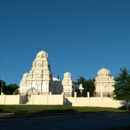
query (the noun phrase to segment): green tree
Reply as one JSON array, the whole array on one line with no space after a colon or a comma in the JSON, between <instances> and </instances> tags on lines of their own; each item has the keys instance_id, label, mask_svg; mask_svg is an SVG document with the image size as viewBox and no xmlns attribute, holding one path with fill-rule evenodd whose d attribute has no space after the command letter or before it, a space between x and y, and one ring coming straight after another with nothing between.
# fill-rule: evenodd
<instances>
[{"instance_id":1,"label":"green tree","mask_svg":"<svg viewBox=\"0 0 130 130\"><path fill-rule=\"evenodd\" d=\"M19 88L20 87L16 84L12 84L6 85L6 82L2 80L0 80L0 95L1 93L2 92L7 95L12 95L15 90Z\"/></svg>"},{"instance_id":2,"label":"green tree","mask_svg":"<svg viewBox=\"0 0 130 130\"><path fill-rule=\"evenodd\" d=\"M9 95L13 95L13 92L17 89L19 88L17 84L10 84L8 85L7 85L5 94Z\"/></svg>"},{"instance_id":3,"label":"green tree","mask_svg":"<svg viewBox=\"0 0 130 130\"><path fill-rule=\"evenodd\" d=\"M13 93L13 95L17 95L20 94L19 90L17 88Z\"/></svg>"},{"instance_id":4,"label":"green tree","mask_svg":"<svg viewBox=\"0 0 130 130\"><path fill-rule=\"evenodd\" d=\"M0 94L1 92L5 93L6 89L6 82L2 80L0 80Z\"/></svg>"},{"instance_id":5,"label":"green tree","mask_svg":"<svg viewBox=\"0 0 130 130\"><path fill-rule=\"evenodd\" d=\"M90 80L86 80L87 90L87 92L90 92L90 96L93 96L94 91L95 87L94 83L95 81L95 79L88 79Z\"/></svg>"},{"instance_id":6,"label":"green tree","mask_svg":"<svg viewBox=\"0 0 130 130\"><path fill-rule=\"evenodd\" d=\"M95 79L90 79L86 80L84 77L80 76L79 79L78 78L76 84L80 85L81 83L84 89L82 93L84 95L82 96L87 96L87 92L90 92L90 96L93 96L93 92L95 88L95 87L94 83Z\"/></svg>"},{"instance_id":7,"label":"green tree","mask_svg":"<svg viewBox=\"0 0 130 130\"><path fill-rule=\"evenodd\" d=\"M78 78L76 84L78 84L78 85L82 84L85 89L86 85L86 79L84 77L80 76L79 79Z\"/></svg>"},{"instance_id":8,"label":"green tree","mask_svg":"<svg viewBox=\"0 0 130 130\"><path fill-rule=\"evenodd\" d=\"M130 100L130 71L125 68L119 70L122 72L120 73L119 74L115 79L115 82L114 89L115 87L114 92L114 99L117 100L125 100L126 102L126 106L128 111L129 109L128 101Z\"/></svg>"}]
</instances>

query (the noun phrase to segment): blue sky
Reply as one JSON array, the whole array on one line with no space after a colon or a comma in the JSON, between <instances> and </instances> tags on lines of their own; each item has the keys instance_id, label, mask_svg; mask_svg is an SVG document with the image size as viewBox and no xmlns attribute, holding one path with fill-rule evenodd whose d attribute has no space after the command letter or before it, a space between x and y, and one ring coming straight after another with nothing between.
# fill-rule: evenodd
<instances>
[{"instance_id":1,"label":"blue sky","mask_svg":"<svg viewBox=\"0 0 130 130\"><path fill-rule=\"evenodd\" d=\"M130 0L0 0L0 57L0 78L5 80L6 84L10 84L15 83L19 85L22 76L25 72L29 72L32 66L32 63L35 58L37 53L42 50L46 51L49 56L49 61L51 65L51 70L54 77L58 76L59 74L61 81L63 77L63 74L67 71L72 74L72 78L75 82L81 75L87 79L94 78L97 76L97 71L101 69L103 66L111 71L111 75L115 77L119 74L121 68L125 67L130 70Z\"/></svg>"}]
</instances>

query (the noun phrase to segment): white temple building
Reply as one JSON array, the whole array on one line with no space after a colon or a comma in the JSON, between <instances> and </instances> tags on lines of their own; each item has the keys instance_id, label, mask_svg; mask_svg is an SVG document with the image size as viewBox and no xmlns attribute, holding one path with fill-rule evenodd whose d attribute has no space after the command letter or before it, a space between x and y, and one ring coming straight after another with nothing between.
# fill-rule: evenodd
<instances>
[{"instance_id":1,"label":"white temple building","mask_svg":"<svg viewBox=\"0 0 130 130\"><path fill-rule=\"evenodd\" d=\"M62 94L63 91L65 97L72 97L74 94L75 90L75 86L72 81L71 77L71 73L68 72L64 73L62 82L59 78L52 77L51 69L48 58L48 54L44 51L42 49L36 56L32 64L32 66L31 70L27 73L23 74L22 80L20 82L20 86L19 90L22 96L23 95L29 94L28 95L34 94L37 95L43 95L51 93L52 94ZM114 77L111 77L110 72L110 71L104 68L100 69L97 74L98 75L95 79L95 88L96 96L100 96L101 92L103 93L103 97L104 96L112 95L114 88L113 86L115 82L114 79ZM81 94L83 90L83 88L78 87L78 88L80 91ZM82 85L83 84L79 85L82 86Z\"/></svg>"},{"instance_id":2,"label":"white temple building","mask_svg":"<svg viewBox=\"0 0 130 130\"><path fill-rule=\"evenodd\" d=\"M0 104L5 105L12 105L16 104L16 105L20 104L41 105L61 105L82 106L87 106L108 107L116 107L114 108L120 107L124 104L125 105L123 101L114 101L112 97L114 88L113 85L115 84L114 77L111 77L110 71L104 68L104 67L100 70L98 71L97 76L95 79L95 91L94 89L95 96L93 97L94 96L91 97L89 92L86 93L88 97L82 97L83 88L82 84L78 85L75 85L71 78L71 73L68 72L64 73L62 82L58 77L56 78L52 76L51 69L48 58L48 54L44 51L40 51L36 56L32 64L32 67L29 72L25 73L22 78L20 82L20 89L19 87L20 94L18 95L0 95Z\"/></svg>"},{"instance_id":3,"label":"white temple building","mask_svg":"<svg viewBox=\"0 0 130 130\"><path fill-rule=\"evenodd\" d=\"M33 94L38 95L45 94L49 94L51 92L53 94L61 94L63 91L66 96L72 96L72 83L71 74L68 72L65 73L63 79L62 83L60 80L60 79L53 77L51 71L49 62L48 58L48 54L44 51L40 51L36 56L32 64L32 66L31 70L27 73L23 74L23 77L21 81L20 82L20 86L19 90L21 94L21 95L30 94L30 95Z\"/></svg>"},{"instance_id":4,"label":"white temple building","mask_svg":"<svg viewBox=\"0 0 130 130\"><path fill-rule=\"evenodd\" d=\"M113 85L115 84L114 77L111 77L111 75L110 71L106 69L103 67L102 69L98 71L97 75L98 75L95 79L95 84L96 92L96 96L100 96L100 93L103 93L103 96L111 96L113 93L114 88Z\"/></svg>"},{"instance_id":5,"label":"white temple building","mask_svg":"<svg viewBox=\"0 0 130 130\"><path fill-rule=\"evenodd\" d=\"M69 72L66 72L64 75L64 77L62 81L63 89L64 94L65 92L65 96L73 97L72 96L72 84L73 86L72 82L71 75Z\"/></svg>"},{"instance_id":6,"label":"white temple building","mask_svg":"<svg viewBox=\"0 0 130 130\"><path fill-rule=\"evenodd\" d=\"M49 90L52 90L53 92L53 87L52 76L50 68L50 65L48 59L48 54L46 52L42 51L40 51L37 55L33 62L32 67L29 73L26 73L24 74L22 79L20 83L20 89L19 89L21 94L27 93L28 90L28 93L30 89L30 92L34 94L38 94L49 93Z\"/></svg>"}]
</instances>

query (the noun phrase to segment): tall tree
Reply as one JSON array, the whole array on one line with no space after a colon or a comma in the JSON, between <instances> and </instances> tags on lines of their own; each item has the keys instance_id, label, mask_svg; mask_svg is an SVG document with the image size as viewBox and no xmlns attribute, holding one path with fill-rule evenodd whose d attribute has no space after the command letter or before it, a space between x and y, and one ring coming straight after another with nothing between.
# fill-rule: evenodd
<instances>
[{"instance_id":1,"label":"tall tree","mask_svg":"<svg viewBox=\"0 0 130 130\"><path fill-rule=\"evenodd\" d=\"M86 80L87 88L87 92L90 92L90 96L93 96L95 87L94 83L95 81L95 79L88 79L90 80Z\"/></svg>"},{"instance_id":2,"label":"tall tree","mask_svg":"<svg viewBox=\"0 0 130 130\"><path fill-rule=\"evenodd\" d=\"M0 80L0 95L1 93L2 92L7 95L12 95L15 90L19 88L20 87L16 84L12 84L6 85L6 82L2 80Z\"/></svg>"},{"instance_id":3,"label":"tall tree","mask_svg":"<svg viewBox=\"0 0 130 130\"><path fill-rule=\"evenodd\" d=\"M79 79L78 78L76 84L78 84L78 85L82 84L85 89L86 85L86 79L84 77L80 76Z\"/></svg>"},{"instance_id":4,"label":"tall tree","mask_svg":"<svg viewBox=\"0 0 130 130\"><path fill-rule=\"evenodd\" d=\"M18 90L18 85L16 84L11 84L7 85L5 94L9 95L13 95L13 93L17 88Z\"/></svg>"},{"instance_id":5,"label":"tall tree","mask_svg":"<svg viewBox=\"0 0 130 130\"><path fill-rule=\"evenodd\" d=\"M130 71L125 68L121 68L120 71L121 71L117 77L115 78L115 82L114 89L115 87L114 92L114 99L117 100L125 100L126 102L127 110L129 110L129 107L128 102L130 99Z\"/></svg>"},{"instance_id":6,"label":"tall tree","mask_svg":"<svg viewBox=\"0 0 130 130\"><path fill-rule=\"evenodd\" d=\"M2 91L4 93L6 90L6 82L2 80L0 80L0 95Z\"/></svg>"}]
</instances>

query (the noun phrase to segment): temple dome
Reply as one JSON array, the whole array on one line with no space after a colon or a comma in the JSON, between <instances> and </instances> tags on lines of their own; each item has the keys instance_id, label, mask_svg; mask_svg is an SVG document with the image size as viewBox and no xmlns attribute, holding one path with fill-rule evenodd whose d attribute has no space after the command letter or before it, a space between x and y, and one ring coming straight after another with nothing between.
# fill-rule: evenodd
<instances>
[{"instance_id":1,"label":"temple dome","mask_svg":"<svg viewBox=\"0 0 130 130\"><path fill-rule=\"evenodd\" d=\"M37 57L47 56L47 53L46 52L42 50L43 51L41 51L37 53Z\"/></svg>"},{"instance_id":2,"label":"temple dome","mask_svg":"<svg viewBox=\"0 0 130 130\"><path fill-rule=\"evenodd\" d=\"M67 71L64 75L64 77L71 77L71 74L68 72Z\"/></svg>"},{"instance_id":3,"label":"temple dome","mask_svg":"<svg viewBox=\"0 0 130 130\"><path fill-rule=\"evenodd\" d=\"M98 75L110 75L110 71L103 67L102 69L98 71Z\"/></svg>"}]
</instances>

